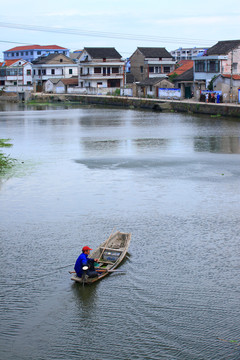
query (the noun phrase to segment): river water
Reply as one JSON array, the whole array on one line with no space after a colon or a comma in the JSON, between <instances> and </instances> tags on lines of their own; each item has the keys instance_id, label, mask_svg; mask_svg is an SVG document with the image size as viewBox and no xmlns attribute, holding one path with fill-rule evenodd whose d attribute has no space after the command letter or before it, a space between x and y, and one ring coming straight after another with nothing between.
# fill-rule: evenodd
<instances>
[{"instance_id":1,"label":"river water","mask_svg":"<svg viewBox=\"0 0 240 360\"><path fill-rule=\"evenodd\" d=\"M132 110L90 107L29 107L10 105L0 107L0 138L10 138L14 146L3 150L19 161L16 168L3 178L0 184L0 360L66 360L77 359L100 360L170 359L193 360L197 359L240 360L240 289L240 243L239 239L240 183L240 122L235 119L172 113L158 113ZM113 229L133 233L126 261L121 266L122 273L116 273L89 287L72 283L69 273L84 244L94 248L108 237Z\"/></svg>"}]
</instances>

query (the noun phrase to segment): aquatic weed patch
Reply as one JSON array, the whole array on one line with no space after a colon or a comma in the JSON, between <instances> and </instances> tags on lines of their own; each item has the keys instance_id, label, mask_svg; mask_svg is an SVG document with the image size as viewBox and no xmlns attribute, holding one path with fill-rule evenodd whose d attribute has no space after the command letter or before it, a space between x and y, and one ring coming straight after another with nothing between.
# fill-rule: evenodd
<instances>
[{"instance_id":1,"label":"aquatic weed patch","mask_svg":"<svg viewBox=\"0 0 240 360\"><path fill-rule=\"evenodd\" d=\"M16 161L17 160L10 157L11 156L4 154L0 149L0 174L4 172L6 170L12 167ZM6 147L10 147L13 145L8 141L11 139L0 139L0 148Z\"/></svg>"}]
</instances>

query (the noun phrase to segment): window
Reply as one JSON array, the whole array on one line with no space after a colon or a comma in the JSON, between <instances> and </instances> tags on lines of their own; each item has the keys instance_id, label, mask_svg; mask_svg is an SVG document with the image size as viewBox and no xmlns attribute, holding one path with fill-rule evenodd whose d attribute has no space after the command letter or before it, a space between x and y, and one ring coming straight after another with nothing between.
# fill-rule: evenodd
<instances>
[{"instance_id":1,"label":"window","mask_svg":"<svg viewBox=\"0 0 240 360\"><path fill-rule=\"evenodd\" d=\"M42 75L46 75L46 69L42 69Z\"/></svg>"},{"instance_id":2,"label":"window","mask_svg":"<svg viewBox=\"0 0 240 360\"><path fill-rule=\"evenodd\" d=\"M154 67L149 67L149 73L154 73Z\"/></svg>"},{"instance_id":3,"label":"window","mask_svg":"<svg viewBox=\"0 0 240 360\"><path fill-rule=\"evenodd\" d=\"M55 73L55 69L51 69L51 74L54 75Z\"/></svg>"},{"instance_id":4,"label":"window","mask_svg":"<svg viewBox=\"0 0 240 360\"><path fill-rule=\"evenodd\" d=\"M34 68L33 73L33 75L36 75L36 72Z\"/></svg>"},{"instance_id":5,"label":"window","mask_svg":"<svg viewBox=\"0 0 240 360\"><path fill-rule=\"evenodd\" d=\"M73 74L73 70L71 69L69 69L69 74Z\"/></svg>"},{"instance_id":6,"label":"window","mask_svg":"<svg viewBox=\"0 0 240 360\"><path fill-rule=\"evenodd\" d=\"M219 61L217 60L208 60L207 63L207 72L219 72Z\"/></svg>"},{"instance_id":7,"label":"window","mask_svg":"<svg viewBox=\"0 0 240 360\"><path fill-rule=\"evenodd\" d=\"M159 72L159 68L157 67L155 67L155 73L158 73Z\"/></svg>"},{"instance_id":8,"label":"window","mask_svg":"<svg viewBox=\"0 0 240 360\"><path fill-rule=\"evenodd\" d=\"M103 58L103 62L106 62L106 58Z\"/></svg>"},{"instance_id":9,"label":"window","mask_svg":"<svg viewBox=\"0 0 240 360\"><path fill-rule=\"evenodd\" d=\"M37 51L37 55L41 55L41 51Z\"/></svg>"},{"instance_id":10,"label":"window","mask_svg":"<svg viewBox=\"0 0 240 360\"><path fill-rule=\"evenodd\" d=\"M140 66L140 72L143 73L143 66Z\"/></svg>"},{"instance_id":11,"label":"window","mask_svg":"<svg viewBox=\"0 0 240 360\"><path fill-rule=\"evenodd\" d=\"M151 84L150 86L150 91L154 90L153 89L153 86Z\"/></svg>"},{"instance_id":12,"label":"window","mask_svg":"<svg viewBox=\"0 0 240 360\"><path fill-rule=\"evenodd\" d=\"M232 64L233 70L236 71L237 71L237 69L238 63L236 62Z\"/></svg>"},{"instance_id":13,"label":"window","mask_svg":"<svg viewBox=\"0 0 240 360\"><path fill-rule=\"evenodd\" d=\"M12 57L14 57L14 53L11 53Z\"/></svg>"},{"instance_id":14,"label":"window","mask_svg":"<svg viewBox=\"0 0 240 360\"><path fill-rule=\"evenodd\" d=\"M21 52L21 56L25 55L23 54L25 53Z\"/></svg>"},{"instance_id":15,"label":"window","mask_svg":"<svg viewBox=\"0 0 240 360\"><path fill-rule=\"evenodd\" d=\"M61 57L59 61L62 62L63 62L63 59Z\"/></svg>"},{"instance_id":16,"label":"window","mask_svg":"<svg viewBox=\"0 0 240 360\"><path fill-rule=\"evenodd\" d=\"M119 68L117 67L113 67L112 69L112 73L115 74L119 73Z\"/></svg>"},{"instance_id":17,"label":"window","mask_svg":"<svg viewBox=\"0 0 240 360\"><path fill-rule=\"evenodd\" d=\"M165 74L166 73L169 73L170 71L170 66L164 66L163 70Z\"/></svg>"},{"instance_id":18,"label":"window","mask_svg":"<svg viewBox=\"0 0 240 360\"><path fill-rule=\"evenodd\" d=\"M27 85L32 85L32 82L31 81L27 81Z\"/></svg>"},{"instance_id":19,"label":"window","mask_svg":"<svg viewBox=\"0 0 240 360\"><path fill-rule=\"evenodd\" d=\"M195 72L204 72L206 71L205 66L206 63L204 62L206 61L202 61L199 60L195 61Z\"/></svg>"},{"instance_id":20,"label":"window","mask_svg":"<svg viewBox=\"0 0 240 360\"><path fill-rule=\"evenodd\" d=\"M31 51L30 54L33 55L33 51Z\"/></svg>"},{"instance_id":21,"label":"window","mask_svg":"<svg viewBox=\"0 0 240 360\"><path fill-rule=\"evenodd\" d=\"M12 56L11 55L11 53L8 53L8 57Z\"/></svg>"},{"instance_id":22,"label":"window","mask_svg":"<svg viewBox=\"0 0 240 360\"><path fill-rule=\"evenodd\" d=\"M94 67L94 74L100 74L101 72L101 67Z\"/></svg>"},{"instance_id":23,"label":"window","mask_svg":"<svg viewBox=\"0 0 240 360\"><path fill-rule=\"evenodd\" d=\"M28 51L27 52L26 50L25 55L28 55Z\"/></svg>"},{"instance_id":24,"label":"window","mask_svg":"<svg viewBox=\"0 0 240 360\"><path fill-rule=\"evenodd\" d=\"M19 52L16 52L16 56L19 56Z\"/></svg>"},{"instance_id":25,"label":"window","mask_svg":"<svg viewBox=\"0 0 240 360\"><path fill-rule=\"evenodd\" d=\"M41 76L41 70L39 68L38 73L38 75Z\"/></svg>"},{"instance_id":26,"label":"window","mask_svg":"<svg viewBox=\"0 0 240 360\"><path fill-rule=\"evenodd\" d=\"M31 69L28 69L27 71L27 75L31 75Z\"/></svg>"}]
</instances>

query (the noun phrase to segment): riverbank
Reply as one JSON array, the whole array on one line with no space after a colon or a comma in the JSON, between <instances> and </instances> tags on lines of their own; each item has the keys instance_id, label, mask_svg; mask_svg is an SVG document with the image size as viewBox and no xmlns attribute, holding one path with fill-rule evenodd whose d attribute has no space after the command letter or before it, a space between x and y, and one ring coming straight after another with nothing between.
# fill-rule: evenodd
<instances>
[{"instance_id":1,"label":"riverbank","mask_svg":"<svg viewBox=\"0 0 240 360\"><path fill-rule=\"evenodd\" d=\"M197 102L193 100L165 100L145 98L139 98L116 96L88 95L82 95L74 94L76 95L62 94L53 94L33 93L30 100L38 103L70 102L87 105L92 104L110 106L116 106L135 109L147 109L155 111L164 111L187 112L198 114L206 114L216 116L229 116L240 117L240 105L236 104L223 104L207 103Z\"/></svg>"},{"instance_id":2,"label":"riverbank","mask_svg":"<svg viewBox=\"0 0 240 360\"><path fill-rule=\"evenodd\" d=\"M67 94L56 94L34 93L28 97L27 103L47 104L50 103L73 103L83 105L92 105L113 106L134 109L142 109L155 111L180 112L199 114L204 114L214 116L230 116L240 118L240 104L235 104L225 103L219 104L198 102L191 99L179 100L175 100L143 98L116 96L91 95ZM5 102L19 102L19 98L15 95L11 94L11 96L0 96L0 101Z\"/></svg>"}]
</instances>

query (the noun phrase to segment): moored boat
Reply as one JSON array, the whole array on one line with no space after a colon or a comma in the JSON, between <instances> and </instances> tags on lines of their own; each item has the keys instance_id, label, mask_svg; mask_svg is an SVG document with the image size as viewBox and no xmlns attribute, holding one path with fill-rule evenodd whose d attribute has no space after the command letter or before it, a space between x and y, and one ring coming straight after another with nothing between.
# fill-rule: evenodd
<instances>
[{"instance_id":1,"label":"moored boat","mask_svg":"<svg viewBox=\"0 0 240 360\"><path fill-rule=\"evenodd\" d=\"M131 239L131 233L125 233L118 231L113 234L93 251L91 254L91 258L98 259L98 263L95 264L96 271L100 274L96 277L90 279L85 272L81 278L76 275L76 274L71 277L71 281L72 280L79 283L90 284L100 280L104 277L108 275L116 269L126 256L127 252Z\"/></svg>"}]
</instances>

